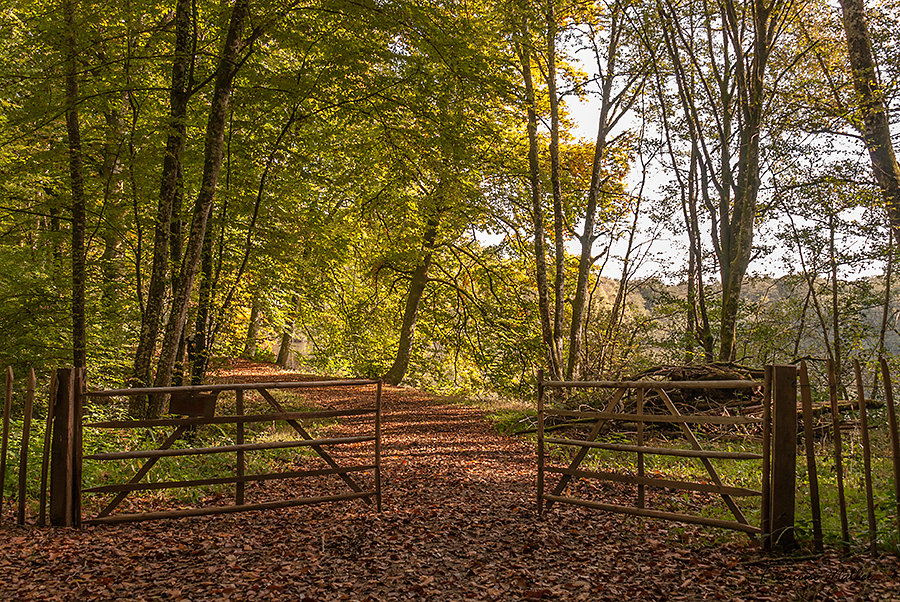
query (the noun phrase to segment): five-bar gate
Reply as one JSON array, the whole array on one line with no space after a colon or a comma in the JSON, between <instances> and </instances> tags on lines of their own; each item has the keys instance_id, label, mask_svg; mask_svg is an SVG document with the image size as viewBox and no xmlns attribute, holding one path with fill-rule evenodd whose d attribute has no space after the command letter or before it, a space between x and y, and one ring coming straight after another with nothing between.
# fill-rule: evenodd
<instances>
[{"instance_id":1,"label":"five-bar gate","mask_svg":"<svg viewBox=\"0 0 900 602\"><path fill-rule=\"evenodd\" d=\"M779 474L790 474L791 482L779 487L778 494L773 497L770 483L778 482L771 477L772 420L771 408L773 373L776 380L777 406L795 411L796 383L792 366L767 367L765 382L742 380L666 382L650 381L543 381L543 372L538 375L538 449L537 502L539 515L556 503L574 504L605 511L734 529L753 535L776 533L782 545L793 539L793 465L779 466ZM763 417L681 414L670 394L672 390L682 389L717 389L746 390L761 387L764 392ZM647 508L646 487L715 494L721 497L733 518L722 519ZM762 431L762 453L704 449L691 426L697 425L758 425ZM637 485L637 493L634 505L604 503L564 494L573 477L593 479ZM645 470L646 455L656 455L695 458L703 465L709 477L704 482L650 476ZM544 400L547 389L605 389L613 392L600 412L548 408ZM724 484L711 460L760 461L760 489L729 486ZM592 449L634 453L636 457L636 474L585 469L581 466ZM547 437L545 420L549 417L562 417L592 424L589 434L582 439ZM661 447L647 444L645 430L647 424L674 424L690 447ZM636 424L635 440L629 443L596 441L604 426L616 422ZM756 497L761 499L761 525L751 524L735 500L741 497ZM547 445L579 448L567 466L557 466L547 462ZM784 442L796 441L795 413L791 432L791 416L784 411L785 418L775 423L779 425L778 440ZM654 404L663 411L648 412L645 402L648 392L653 392L661 403ZM546 473L560 475L554 486L547 492ZM626 398L632 411L624 412Z\"/></svg>"},{"instance_id":2,"label":"five-bar gate","mask_svg":"<svg viewBox=\"0 0 900 602\"><path fill-rule=\"evenodd\" d=\"M381 510L381 380L349 380L310 382L280 382L94 391L83 392L81 370L59 370L54 398L54 434L51 463L51 524L77 527L82 523L82 493L111 494L110 498L97 514L83 519L86 524L111 523L253 511L358 499ZM136 513L115 513L130 492L216 485L234 484L234 504ZM113 420L85 423L81 420L83 399L130 397L137 395L171 395L171 412L193 414L185 417L133 420ZM374 395L370 407L335 410L289 411L272 395L271 390L361 386L375 385ZM337 474L350 491L327 495L248 503L245 498L245 484L252 482L317 477ZM161 458L235 453L235 474L202 479L148 482L144 479ZM82 455L83 429L128 429L162 427L173 429L156 449L112 451ZM247 453L254 451L308 447L326 464L326 468L247 474ZM124 460L142 460L141 464L128 482L82 489L82 462L115 462ZM315 439L304 426L304 421L371 416L371 433L357 436ZM176 442L186 439L190 431L200 426L235 424L235 443L207 447L175 448ZM245 424L283 421L297 437L286 441L245 442ZM342 466L326 448L360 443L374 444L371 463ZM271 411L255 414L245 414L244 397L246 391L254 391L264 399ZM215 415L215 399L223 392L234 392L235 412L229 415ZM363 487L354 473L371 472L370 487Z\"/></svg>"}]
</instances>

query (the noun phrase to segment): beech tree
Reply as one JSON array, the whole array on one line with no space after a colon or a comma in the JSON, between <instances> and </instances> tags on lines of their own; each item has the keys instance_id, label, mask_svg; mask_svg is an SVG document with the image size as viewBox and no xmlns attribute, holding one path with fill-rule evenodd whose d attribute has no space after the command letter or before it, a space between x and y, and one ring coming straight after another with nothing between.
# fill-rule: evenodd
<instances>
[{"instance_id":1,"label":"beech tree","mask_svg":"<svg viewBox=\"0 0 900 602\"><path fill-rule=\"evenodd\" d=\"M79 100L77 56L78 52L76 10L73 0L63 0L63 11L67 32L64 43L66 128L68 145L71 201L72 229L71 253L72 257L72 287L71 302L73 363L75 367L84 367L86 363L85 276L85 242L86 216L83 157L78 107Z\"/></svg>"},{"instance_id":2,"label":"beech tree","mask_svg":"<svg viewBox=\"0 0 900 602\"><path fill-rule=\"evenodd\" d=\"M863 0L841 0L844 30L846 34L849 61L852 69L852 78L857 97L858 121L870 159L875 179L880 187L894 233L894 240L900 240L900 168L892 143L889 118L884 98L884 90L879 80Z\"/></svg>"},{"instance_id":3,"label":"beech tree","mask_svg":"<svg viewBox=\"0 0 900 602\"><path fill-rule=\"evenodd\" d=\"M169 92L169 112L166 129L167 133L160 180L158 201L154 226L151 268L146 300L142 305L140 334L135 352L132 383L136 386L150 386L152 379L152 361L158 337L168 276L174 204L183 184L182 154L185 146L187 108L190 97L196 91L193 79L192 35L195 31L190 0L177 0L175 8L175 35ZM135 398L134 405L130 410L134 416L143 413L140 399ZM174 248L171 256L176 255Z\"/></svg>"},{"instance_id":4,"label":"beech tree","mask_svg":"<svg viewBox=\"0 0 900 602\"><path fill-rule=\"evenodd\" d=\"M240 0L224 3L148 0L122 5L28 0L0 10L0 329L13 340L0 359L50 364L63 359L90 366L91 384L145 385L204 381L208 357L254 353L288 364L292 340L303 339L304 360L324 373L386 377L391 382L520 390L542 363L551 378L617 377L678 348L678 361L729 359L754 350L734 343L739 333L764 333L772 319L742 292L752 258L781 240L758 228L794 165L830 144L825 135L863 133L879 183L892 187L889 143L890 75L878 87L877 64L845 66L847 56L865 59L865 45L842 46L861 31L875 41L868 58L878 63L883 25L866 33L855 2L817 14L784 0L566 1L344 3L334 0L273 6ZM857 344L844 295L864 296L842 281L842 266L857 261L840 238L852 228L840 202L819 229L827 233L831 263L810 263L803 278L792 281L803 298L783 311L800 317L801 330L838 356ZM665 217L685 245L685 260L665 275L687 279L677 293L634 272L641 258L662 246L642 216ZM589 141L576 139L570 111L574 97L593 99ZM757 348L768 356L804 346L794 335ZM827 192L826 182L795 177L811 204ZM820 239L807 234L798 226L802 244L786 244L808 261ZM162 399L135 400L134 416L159 413ZM883 310L880 348L891 349L890 318ZM190 370L183 366L188 339L196 353ZM677 319L656 304L657 294L677 309ZM896 200L886 191L883 196L896 225ZM668 181L660 196L653 188L658 172ZM625 185L639 179L648 186L633 193Z\"/></svg>"},{"instance_id":5,"label":"beech tree","mask_svg":"<svg viewBox=\"0 0 900 602\"><path fill-rule=\"evenodd\" d=\"M761 184L760 169L762 136L768 103L773 91L772 81L780 76L769 74L769 59L782 33L793 17L792 2L781 0L719 0L713 3L676 4L667 0L657 4L665 50L671 67L681 113L686 126L686 138L697 156L696 176L703 202L713 225L711 241L718 263L722 292L718 361L734 360L736 327L741 288L752 255L758 196Z\"/></svg>"}]
</instances>

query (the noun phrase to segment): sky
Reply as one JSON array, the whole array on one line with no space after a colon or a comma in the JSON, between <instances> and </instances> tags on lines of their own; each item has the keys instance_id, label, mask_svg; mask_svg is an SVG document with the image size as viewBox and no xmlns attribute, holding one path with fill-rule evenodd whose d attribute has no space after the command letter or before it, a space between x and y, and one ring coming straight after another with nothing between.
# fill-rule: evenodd
<instances>
[{"instance_id":1,"label":"sky","mask_svg":"<svg viewBox=\"0 0 900 602\"><path fill-rule=\"evenodd\" d=\"M664 280L671 280L662 274L685 266L687 249L685 237L656 227L648 216L643 216L639 221L639 242L652 245L649 260L638 270L637 277L662 276ZM573 135L592 141L596 138L598 105L592 97L583 98L567 97L565 101L569 115L574 124ZM776 244L771 251L752 261L747 275L779 277L800 269L791 249L779 248ZM661 198L661 188L667 181L666 168L659 164L648 174L643 197L650 199ZM839 273L839 278L854 279L882 275L884 267L880 261L868 265L843 268ZM755 236L757 242L771 244L776 231L788 227L786 220L776 220L758 224ZM843 157L866 161L862 148L853 148L848 143L847 147L831 149ZM635 163L629 176L629 183L635 192L642 177L639 164ZM612 261L605 276L617 277L621 270L621 264ZM849 220L861 219L862 209L844 211L843 218ZM850 248L862 246L865 240L839 240L839 245ZM570 253L580 254L580 244L573 240L567 248ZM625 248L624 239L614 246L614 254L623 255ZM761 191L761 201L765 193Z\"/></svg>"}]
</instances>

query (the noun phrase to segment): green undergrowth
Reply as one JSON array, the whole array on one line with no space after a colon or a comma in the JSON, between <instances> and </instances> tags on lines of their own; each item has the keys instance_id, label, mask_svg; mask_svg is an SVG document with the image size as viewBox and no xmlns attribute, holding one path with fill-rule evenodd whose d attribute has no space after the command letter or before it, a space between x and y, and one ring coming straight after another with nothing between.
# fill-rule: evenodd
<instances>
[{"instance_id":1,"label":"green undergrowth","mask_svg":"<svg viewBox=\"0 0 900 602\"><path fill-rule=\"evenodd\" d=\"M870 411L869 421L872 455L873 492L878 546L881 551L898 551L897 519L889 431L884 409ZM861 551L867 549L869 538L861 434L856 427L842 430L844 489L852 548ZM815 448L823 532L826 546L837 548L841 546L841 526L833 441L830 436L816 441ZM734 516L719 495L655 488L647 486L647 508L734 521ZM795 534L803 550L811 549L813 534L809 478L801 428L797 451ZM713 483L710 475L700 459L644 454L644 469L647 476L667 479ZM724 485L761 490L761 460L710 459ZM743 435L721 431L705 433L693 429L702 449L762 454L762 443L758 433ZM536 411L508 408L491 411L487 416L498 432L511 435L524 432L520 437L536 442ZM584 470L637 474L637 457L635 453L592 449L579 467ZM653 431L649 429L645 433L645 444L657 447L690 448L690 444L676 431ZM579 447L546 444L547 462L557 466L567 466ZM760 497L733 497L751 525L760 525ZM609 443L632 444L637 440L633 424L630 431L606 432L596 440ZM546 432L547 437L582 438L587 431L568 428ZM624 502L635 506L637 499L637 485L617 484L627 492ZM857 415L851 412L844 415L844 423L857 425ZM558 475L548 475L548 483L555 483ZM565 491L571 495L573 484ZM598 493L595 501L604 501ZM733 537L723 530L723 537Z\"/></svg>"},{"instance_id":2,"label":"green undergrowth","mask_svg":"<svg viewBox=\"0 0 900 602\"><path fill-rule=\"evenodd\" d=\"M217 478L235 475L237 462L235 451L194 456L163 457L157 461L142 482L149 483ZM89 455L109 452L158 449L177 427L166 427L109 429L90 427L83 428L83 455ZM82 488L127 483L145 462L146 458L115 460L84 460L82 470ZM293 447L281 449L245 451L246 475L290 470L316 453L308 447ZM26 499L31 511L36 513L40 490L41 469L46 415L36 415L33 419L29 440L26 488ZM235 444L238 426L233 424L201 425L189 430L171 445L171 449L214 447ZM128 498L162 499L192 504L217 495L233 495L234 483L183 488L175 488L131 493ZM7 501L16 498L18 490L19 458L21 446L22 420L18 418L11 421L4 494ZM284 422L245 423L244 443L257 443L294 440L299 437L295 430ZM84 409L84 423L127 419L127 400L88 404ZM304 401L303 395L293 391L280 391L275 394L288 411L306 411L318 409ZM273 412L271 406L251 391L245 394L245 414L267 414ZM234 393L222 393L217 404L216 415L233 415L235 411ZM318 437L335 419L317 419L313 421L303 421L303 427L314 437ZM83 503L88 509L110 498L110 493L84 493Z\"/></svg>"},{"instance_id":3,"label":"green undergrowth","mask_svg":"<svg viewBox=\"0 0 900 602\"><path fill-rule=\"evenodd\" d=\"M473 397L469 396L450 396L441 398L442 401L463 405L475 407L484 412L485 419L489 421L498 433L506 435L515 435L526 429L533 427L536 423L536 412L533 408L533 403L513 398L492 394Z\"/></svg>"},{"instance_id":4,"label":"green undergrowth","mask_svg":"<svg viewBox=\"0 0 900 602\"><path fill-rule=\"evenodd\" d=\"M537 412L532 410L499 409L490 412L485 416L492 424L495 430L500 433L506 435L517 435L521 434L523 430L527 430L533 427L537 419Z\"/></svg>"}]
</instances>

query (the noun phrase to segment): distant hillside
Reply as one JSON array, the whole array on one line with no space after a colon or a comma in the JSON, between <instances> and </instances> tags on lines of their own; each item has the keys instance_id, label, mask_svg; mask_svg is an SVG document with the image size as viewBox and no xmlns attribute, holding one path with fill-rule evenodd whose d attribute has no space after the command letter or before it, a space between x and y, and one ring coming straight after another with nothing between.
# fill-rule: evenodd
<instances>
[{"instance_id":1,"label":"distant hillside","mask_svg":"<svg viewBox=\"0 0 900 602\"><path fill-rule=\"evenodd\" d=\"M826 354L821 321L811 298L807 301L808 287L806 281L796 276L777 278L748 278L743 288L739 332L739 344L762 343L771 347L768 353L777 355L779 360L792 359L798 332L802 321L803 329L796 355L821 357ZM876 350L883 312L884 282L879 276L841 283L839 298L842 343L845 349L866 353ZM684 311L677 308L673 300L687 301L687 284L666 284L656 280L634 282L627 297L628 315L632 317L656 317L659 331L685 327ZM893 294L884 346L889 354L900 354L900 334L898 330L898 305ZM594 303L599 307L612 305L618 289L618 281L601 277L594 293ZM827 325L829 342L832 338L831 291L822 279L818 284L817 295L823 318ZM719 290L717 286L708 286L706 291L710 312L715 312ZM709 315L715 332L716 315ZM801 317L806 303L805 319ZM661 331L659 337L667 337Z\"/></svg>"}]
</instances>

